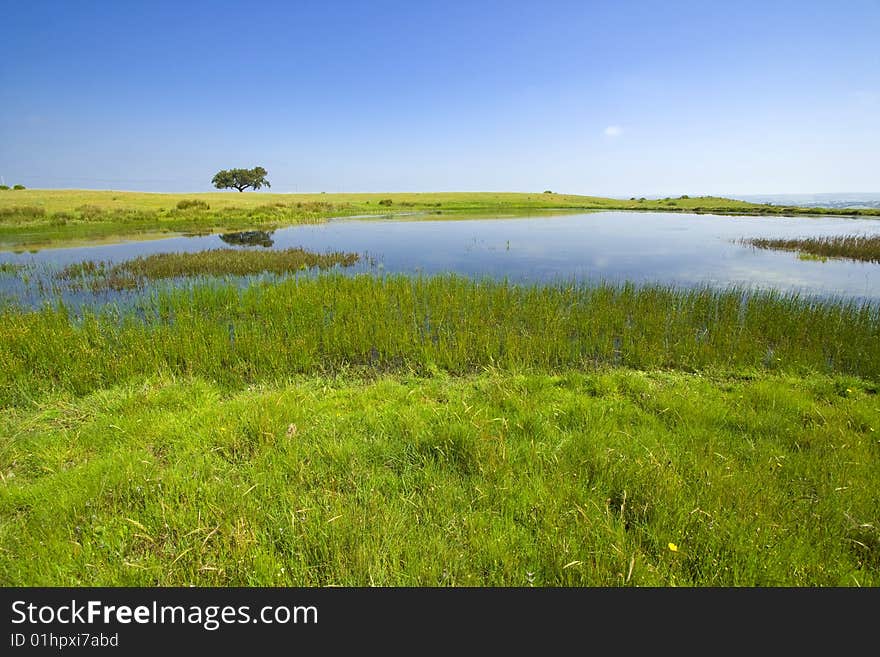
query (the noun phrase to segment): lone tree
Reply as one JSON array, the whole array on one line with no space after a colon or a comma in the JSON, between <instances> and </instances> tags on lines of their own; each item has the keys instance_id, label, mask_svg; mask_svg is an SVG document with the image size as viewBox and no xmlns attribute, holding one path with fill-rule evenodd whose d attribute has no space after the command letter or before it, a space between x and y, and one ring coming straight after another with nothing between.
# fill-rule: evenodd
<instances>
[{"instance_id":1,"label":"lone tree","mask_svg":"<svg viewBox=\"0 0 880 657\"><path fill-rule=\"evenodd\" d=\"M266 178L267 172L263 167L258 166L252 169L244 169L240 168L220 171L213 177L212 182L217 189L234 188L241 192L250 187L256 190L263 186L272 187Z\"/></svg>"}]
</instances>

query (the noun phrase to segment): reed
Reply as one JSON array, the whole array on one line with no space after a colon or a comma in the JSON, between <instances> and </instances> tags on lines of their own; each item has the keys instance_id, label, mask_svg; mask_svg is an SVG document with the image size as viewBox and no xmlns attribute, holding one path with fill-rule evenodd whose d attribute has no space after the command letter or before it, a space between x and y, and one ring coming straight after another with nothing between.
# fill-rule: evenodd
<instances>
[{"instance_id":1,"label":"reed","mask_svg":"<svg viewBox=\"0 0 880 657\"><path fill-rule=\"evenodd\" d=\"M61 391L82 394L155 374L200 376L236 387L298 374L328 374L352 371L468 374L489 367L520 371L574 368L589 370L610 366L644 369L733 372L748 375L770 372L843 374L880 379L880 307L805 298L792 294L606 285L563 284L522 286L498 281L476 281L460 277L347 276L333 272L241 285L217 280L176 287L160 285L133 308L111 305L78 313L60 303L34 311L8 305L0 310L0 404L23 404L40 392Z\"/></svg>"},{"instance_id":2,"label":"reed","mask_svg":"<svg viewBox=\"0 0 880 657\"><path fill-rule=\"evenodd\" d=\"M793 251L819 258L843 258L867 262L880 263L880 235L844 235L823 237L786 239L757 238L742 240L742 243L763 249L768 249Z\"/></svg>"}]
</instances>

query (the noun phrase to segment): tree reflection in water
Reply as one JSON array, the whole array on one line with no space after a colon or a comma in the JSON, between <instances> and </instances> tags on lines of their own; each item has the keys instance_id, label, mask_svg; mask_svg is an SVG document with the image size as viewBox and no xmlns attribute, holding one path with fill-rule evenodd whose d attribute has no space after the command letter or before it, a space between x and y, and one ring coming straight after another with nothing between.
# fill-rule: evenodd
<instances>
[{"instance_id":1,"label":"tree reflection in water","mask_svg":"<svg viewBox=\"0 0 880 657\"><path fill-rule=\"evenodd\" d=\"M223 242L234 245L255 246L261 246L267 248L273 247L274 241L271 236L274 231L252 230L254 231L247 231L221 234L220 238Z\"/></svg>"}]
</instances>

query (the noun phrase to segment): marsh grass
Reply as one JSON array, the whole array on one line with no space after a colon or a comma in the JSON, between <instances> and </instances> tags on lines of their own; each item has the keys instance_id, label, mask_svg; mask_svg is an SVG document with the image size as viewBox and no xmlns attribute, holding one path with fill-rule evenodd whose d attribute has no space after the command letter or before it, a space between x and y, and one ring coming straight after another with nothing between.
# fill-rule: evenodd
<instances>
[{"instance_id":1,"label":"marsh grass","mask_svg":"<svg viewBox=\"0 0 880 657\"><path fill-rule=\"evenodd\" d=\"M734 372L750 376L768 372L848 374L874 380L880 379L880 307L806 299L790 294L604 285L525 286L447 276L417 278L326 273L240 286L222 281L156 289L135 309L110 306L77 314L60 304L32 311L10 306L0 310L0 404L22 404L38 393L63 390L80 395L152 374L201 376L226 385L240 386L300 374L410 372L467 374L490 367L519 371L616 366L643 369Z\"/></svg>"},{"instance_id":2,"label":"marsh grass","mask_svg":"<svg viewBox=\"0 0 880 657\"><path fill-rule=\"evenodd\" d=\"M808 253L798 253L798 259L804 261L827 262L828 258L825 256L815 255Z\"/></svg>"},{"instance_id":3,"label":"marsh grass","mask_svg":"<svg viewBox=\"0 0 880 657\"><path fill-rule=\"evenodd\" d=\"M323 270L336 266L347 267L354 265L359 259L358 254L339 252L317 253L298 248L269 250L217 249L187 253L163 253L140 257L117 264L89 261L69 265L58 272L57 278L68 282L82 280L90 289L97 290L107 288L115 290L136 288L150 281L185 277L208 276L244 276L261 273L285 274L313 268Z\"/></svg>"},{"instance_id":4,"label":"marsh grass","mask_svg":"<svg viewBox=\"0 0 880 657\"><path fill-rule=\"evenodd\" d=\"M17 274L25 269L25 265L21 264L6 262L0 262L0 275L12 275Z\"/></svg>"},{"instance_id":5,"label":"marsh grass","mask_svg":"<svg viewBox=\"0 0 880 657\"><path fill-rule=\"evenodd\" d=\"M871 236L863 235L845 235L837 236L783 239L757 238L742 240L742 243L759 248L766 249L793 251L819 258L844 258L861 261L880 263L880 235Z\"/></svg>"}]
</instances>

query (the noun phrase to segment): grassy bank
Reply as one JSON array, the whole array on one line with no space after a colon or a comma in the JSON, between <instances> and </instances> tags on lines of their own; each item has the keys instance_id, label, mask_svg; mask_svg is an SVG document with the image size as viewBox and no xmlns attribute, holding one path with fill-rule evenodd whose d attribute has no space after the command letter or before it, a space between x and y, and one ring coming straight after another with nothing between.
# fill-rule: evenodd
<instances>
[{"instance_id":1,"label":"grassy bank","mask_svg":"<svg viewBox=\"0 0 880 657\"><path fill-rule=\"evenodd\" d=\"M240 287L221 282L154 291L137 311L118 311L112 305L78 318L62 306L30 311L8 306L0 311L0 404L24 404L35 395L55 391L83 394L155 374L198 376L236 387L295 374L328 374L355 370L368 372L471 373L486 367L522 370L616 366L646 369L751 373L769 372L846 374L880 380L880 307L814 302L791 295L656 287L565 285L527 286L446 276L423 278L325 275Z\"/></svg>"},{"instance_id":2,"label":"grassy bank","mask_svg":"<svg viewBox=\"0 0 880 657\"><path fill-rule=\"evenodd\" d=\"M880 216L880 210L833 210L762 205L715 197L623 200L588 196L535 193L300 194L242 193L162 194L126 192L67 190L21 190L0 193L0 246L24 248L64 241L165 232L213 232L251 228L271 229L296 224L323 221L330 217L417 212L429 212L439 216L481 212L512 213L552 210L647 210L653 211L788 215L846 214L854 216Z\"/></svg>"},{"instance_id":3,"label":"grassy bank","mask_svg":"<svg viewBox=\"0 0 880 657\"><path fill-rule=\"evenodd\" d=\"M850 235L812 238L778 239L759 238L743 240L743 243L759 248L792 251L822 258L844 258L868 262L880 263L880 236Z\"/></svg>"},{"instance_id":4,"label":"grassy bank","mask_svg":"<svg viewBox=\"0 0 880 657\"><path fill-rule=\"evenodd\" d=\"M622 585L769 586L880 585L880 414L875 385L849 377L764 375L751 381L677 373L616 371L518 375L496 371L465 377L310 378L233 390L202 379L154 377L80 397L57 393L0 415L0 580L5 585L410 585L615 586Z\"/></svg>"},{"instance_id":5,"label":"grassy bank","mask_svg":"<svg viewBox=\"0 0 880 657\"><path fill-rule=\"evenodd\" d=\"M116 237L165 234L169 233L204 234L257 228L267 230L281 226L322 222L333 216L345 216L358 213L353 207L322 202L265 203L248 207L229 206L213 207L208 204L189 204L182 201L163 209L153 209L150 203L143 204L138 195L123 206L90 204L71 206L63 210L49 211L42 205L0 207L0 245L9 248L27 248Z\"/></svg>"}]
</instances>

